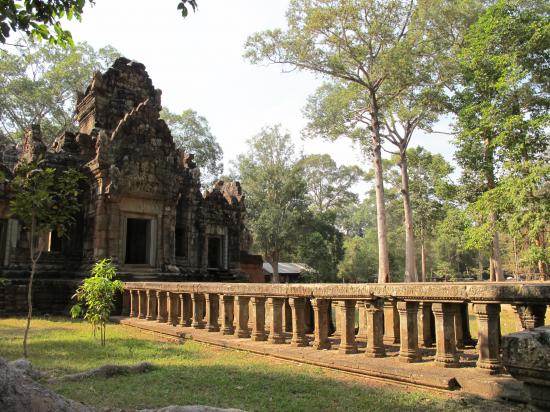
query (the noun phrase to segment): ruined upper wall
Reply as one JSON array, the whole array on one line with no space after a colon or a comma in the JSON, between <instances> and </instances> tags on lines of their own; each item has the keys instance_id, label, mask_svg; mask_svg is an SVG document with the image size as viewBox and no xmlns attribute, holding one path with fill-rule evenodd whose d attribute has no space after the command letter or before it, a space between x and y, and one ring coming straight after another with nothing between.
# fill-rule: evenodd
<instances>
[{"instance_id":1,"label":"ruined upper wall","mask_svg":"<svg viewBox=\"0 0 550 412\"><path fill-rule=\"evenodd\" d=\"M155 89L144 65L120 56L104 74L96 72L84 95L78 97L76 111L76 116L80 126L80 132L88 134L95 128L113 131L126 114L143 102L148 100L156 105L160 112L161 106L160 96L162 91Z\"/></svg>"}]
</instances>

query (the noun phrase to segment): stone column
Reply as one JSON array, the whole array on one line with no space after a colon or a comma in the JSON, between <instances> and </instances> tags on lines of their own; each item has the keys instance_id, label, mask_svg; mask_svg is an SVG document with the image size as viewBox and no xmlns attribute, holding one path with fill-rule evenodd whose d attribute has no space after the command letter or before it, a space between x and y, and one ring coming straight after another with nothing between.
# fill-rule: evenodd
<instances>
[{"instance_id":1,"label":"stone column","mask_svg":"<svg viewBox=\"0 0 550 412\"><path fill-rule=\"evenodd\" d=\"M223 306L222 304L223 312L223 326L222 335L230 335L234 334L234 324L233 326L234 318L234 296L224 295L222 297Z\"/></svg>"},{"instance_id":2,"label":"stone column","mask_svg":"<svg viewBox=\"0 0 550 412\"><path fill-rule=\"evenodd\" d=\"M346 300L341 302L340 301L341 313L341 322L342 326L341 333L341 339L339 347L339 353L352 354L358 352L357 345L355 338L355 300Z\"/></svg>"},{"instance_id":3,"label":"stone column","mask_svg":"<svg viewBox=\"0 0 550 412\"><path fill-rule=\"evenodd\" d=\"M314 338L313 347L318 350L331 348L331 344L328 338L329 332L329 315L330 301L325 299L316 299L312 299L312 305L314 313Z\"/></svg>"},{"instance_id":4,"label":"stone column","mask_svg":"<svg viewBox=\"0 0 550 412\"><path fill-rule=\"evenodd\" d=\"M435 363L443 367L459 367L458 357L456 351L456 345L454 327L454 323L455 303L432 303L432 310L435 316L436 336L436 352Z\"/></svg>"},{"instance_id":5,"label":"stone column","mask_svg":"<svg viewBox=\"0 0 550 412\"><path fill-rule=\"evenodd\" d=\"M460 304L456 304L455 306L454 323L455 337L456 349L464 349L464 336L463 323L462 312L460 306Z\"/></svg>"},{"instance_id":6,"label":"stone column","mask_svg":"<svg viewBox=\"0 0 550 412\"><path fill-rule=\"evenodd\" d=\"M193 310L193 316L192 327L196 329L202 329L206 326L203 320L204 310L204 295L199 293L192 293L191 295Z\"/></svg>"},{"instance_id":7,"label":"stone column","mask_svg":"<svg viewBox=\"0 0 550 412\"><path fill-rule=\"evenodd\" d=\"M121 315L124 316L129 316L131 311L131 290L125 289L124 289L122 293L122 308Z\"/></svg>"},{"instance_id":8,"label":"stone column","mask_svg":"<svg viewBox=\"0 0 550 412\"><path fill-rule=\"evenodd\" d=\"M206 329L210 332L217 332L220 330L219 321L219 294L209 294L204 295L206 296L206 318L207 322Z\"/></svg>"},{"instance_id":9,"label":"stone column","mask_svg":"<svg viewBox=\"0 0 550 412\"><path fill-rule=\"evenodd\" d=\"M521 327L524 329L533 329L539 327L544 326L546 310L546 305L542 304L523 305L519 304L518 305L514 305L514 309L518 316L520 321Z\"/></svg>"},{"instance_id":10,"label":"stone column","mask_svg":"<svg viewBox=\"0 0 550 412\"><path fill-rule=\"evenodd\" d=\"M400 338L399 334L400 330L399 319L399 315L397 309L395 300L384 300L384 344L396 344L400 342Z\"/></svg>"},{"instance_id":11,"label":"stone column","mask_svg":"<svg viewBox=\"0 0 550 412\"><path fill-rule=\"evenodd\" d=\"M358 320L359 328L356 337L359 340L366 341L367 339L367 323L366 306L364 301L358 301Z\"/></svg>"},{"instance_id":12,"label":"stone column","mask_svg":"<svg viewBox=\"0 0 550 412\"><path fill-rule=\"evenodd\" d=\"M310 334L314 332L314 327L313 310L312 306L311 301L309 298L305 298L305 309L304 318L305 332L306 334Z\"/></svg>"},{"instance_id":13,"label":"stone column","mask_svg":"<svg viewBox=\"0 0 550 412\"><path fill-rule=\"evenodd\" d=\"M192 315L190 310L189 312L188 304L188 300L190 300L190 298L189 294L183 293L179 293L180 314L179 319L179 325L183 327L186 327L191 325L191 319Z\"/></svg>"},{"instance_id":14,"label":"stone column","mask_svg":"<svg viewBox=\"0 0 550 412\"><path fill-rule=\"evenodd\" d=\"M236 333L237 337L242 338L250 338L250 332L248 327L249 313L249 306L250 296L237 296L236 301L236 310L237 328Z\"/></svg>"},{"instance_id":15,"label":"stone column","mask_svg":"<svg viewBox=\"0 0 550 412\"><path fill-rule=\"evenodd\" d=\"M432 331L432 317L431 313L432 303L421 302L419 303L418 318L418 333L419 345L420 345L426 348L432 347L434 342Z\"/></svg>"},{"instance_id":16,"label":"stone column","mask_svg":"<svg viewBox=\"0 0 550 412\"><path fill-rule=\"evenodd\" d=\"M283 330L286 332L292 332L292 311L289 303L289 299L284 299L283 314Z\"/></svg>"},{"instance_id":17,"label":"stone column","mask_svg":"<svg viewBox=\"0 0 550 412\"><path fill-rule=\"evenodd\" d=\"M331 303L331 308L330 313L332 317L332 308L334 308L334 325L335 329L332 335L333 337L338 338L341 336L342 328L342 316L340 302L338 301L334 301L334 299Z\"/></svg>"},{"instance_id":18,"label":"stone column","mask_svg":"<svg viewBox=\"0 0 550 412\"><path fill-rule=\"evenodd\" d=\"M136 305L137 301L135 294L136 291L134 290L130 290L130 313L129 315L131 318L136 317L137 313L135 313L139 311L138 305ZM138 310L138 311L136 311L136 307Z\"/></svg>"},{"instance_id":19,"label":"stone column","mask_svg":"<svg viewBox=\"0 0 550 412\"><path fill-rule=\"evenodd\" d=\"M157 322L161 323L165 323L167 320L167 293L162 291L157 291Z\"/></svg>"},{"instance_id":20,"label":"stone column","mask_svg":"<svg viewBox=\"0 0 550 412\"><path fill-rule=\"evenodd\" d=\"M156 291L152 290L146 290L147 308L146 316L145 319L148 320L152 320L156 319L157 299L156 295Z\"/></svg>"},{"instance_id":21,"label":"stone column","mask_svg":"<svg viewBox=\"0 0 550 412\"><path fill-rule=\"evenodd\" d=\"M377 299L373 301L367 301L365 305L366 306L367 330L367 341L366 356L376 358L385 356L385 350L383 342L384 316L383 307L384 307L384 303L382 299Z\"/></svg>"},{"instance_id":22,"label":"stone column","mask_svg":"<svg viewBox=\"0 0 550 412\"><path fill-rule=\"evenodd\" d=\"M138 314L138 318L143 319L147 318L146 317L148 305L147 295L145 290L139 290L137 291L138 295L138 307L139 309Z\"/></svg>"},{"instance_id":23,"label":"stone column","mask_svg":"<svg viewBox=\"0 0 550 412\"><path fill-rule=\"evenodd\" d=\"M290 342L291 346L302 347L308 346L308 342L305 333L305 298L291 297L289 300L289 304L291 308L292 312L292 338Z\"/></svg>"},{"instance_id":24,"label":"stone column","mask_svg":"<svg viewBox=\"0 0 550 412\"><path fill-rule=\"evenodd\" d=\"M266 298L264 297L251 297L252 309L252 314L253 322L252 333L251 337L253 341L263 341L267 340L267 336L265 330L265 320L266 312L265 308Z\"/></svg>"},{"instance_id":25,"label":"stone column","mask_svg":"<svg viewBox=\"0 0 550 412\"><path fill-rule=\"evenodd\" d=\"M285 336L283 330L283 312L284 298L273 298L268 298L268 305L270 308L271 315L269 320L270 324L270 331L268 339L269 342L275 344L281 344L285 343Z\"/></svg>"},{"instance_id":26,"label":"stone column","mask_svg":"<svg viewBox=\"0 0 550 412\"><path fill-rule=\"evenodd\" d=\"M496 304L474 303L474 310L476 314L478 325L478 342L477 347L479 356L476 366L481 370L489 372L491 374L497 373L501 370L500 347L500 304Z\"/></svg>"},{"instance_id":27,"label":"stone column","mask_svg":"<svg viewBox=\"0 0 550 412\"><path fill-rule=\"evenodd\" d=\"M401 301L397 303L397 307L400 317L400 348L399 359L401 362L410 363L421 361L421 354L418 347L418 302L403 302Z\"/></svg>"},{"instance_id":28,"label":"stone column","mask_svg":"<svg viewBox=\"0 0 550 412\"><path fill-rule=\"evenodd\" d=\"M460 303L459 306L459 310L461 311L462 315L463 337L464 345L468 345L471 346L475 345L475 341L472 338L470 330L469 312L468 303Z\"/></svg>"},{"instance_id":29,"label":"stone column","mask_svg":"<svg viewBox=\"0 0 550 412\"><path fill-rule=\"evenodd\" d=\"M173 292L166 292L167 310L167 318L166 323L175 326L178 322L178 306L179 300L177 294Z\"/></svg>"}]
</instances>

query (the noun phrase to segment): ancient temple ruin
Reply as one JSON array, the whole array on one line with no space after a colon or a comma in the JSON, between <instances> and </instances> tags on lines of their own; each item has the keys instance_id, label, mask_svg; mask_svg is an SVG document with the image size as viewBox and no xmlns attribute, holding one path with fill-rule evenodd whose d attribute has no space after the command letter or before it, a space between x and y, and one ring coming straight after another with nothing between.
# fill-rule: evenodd
<instances>
[{"instance_id":1,"label":"ancient temple ruin","mask_svg":"<svg viewBox=\"0 0 550 412\"><path fill-rule=\"evenodd\" d=\"M220 181L205 194L201 193L199 165L195 164L192 154L176 147L167 125L160 117L162 91L155 89L143 65L120 57L104 74L96 73L84 94L78 97L75 114L80 127L77 133L64 132L48 147L42 142L39 125L27 130L22 144L17 151L12 147L4 148L0 166L8 180L19 162L43 159L49 165L61 170L70 166L86 174L81 212L67 237L60 238L55 232L48 233L47 250L41 261L39 278L59 281L77 279L84 275L91 264L101 258L109 257L115 262L125 279L226 280L238 279L240 274L241 238L245 238L243 196L238 182L226 183ZM29 260L27 233L17 220L9 215L9 191L2 187L0 202L0 277L14 280L28 277Z\"/></svg>"}]
</instances>

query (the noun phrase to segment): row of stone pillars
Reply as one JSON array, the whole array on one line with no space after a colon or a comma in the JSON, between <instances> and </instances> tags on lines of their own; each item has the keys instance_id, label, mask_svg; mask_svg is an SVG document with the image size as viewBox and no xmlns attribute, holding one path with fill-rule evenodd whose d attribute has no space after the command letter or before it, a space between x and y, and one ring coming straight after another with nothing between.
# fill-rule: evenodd
<instances>
[{"instance_id":1,"label":"row of stone pillars","mask_svg":"<svg viewBox=\"0 0 550 412\"><path fill-rule=\"evenodd\" d=\"M199 329L260 341L267 341L273 344L286 344L286 332L291 332L290 345L298 347L310 346L307 334L313 332L313 341L311 346L315 349L331 349L331 309L333 302L329 299L294 297L237 296L208 293L186 293L138 289L126 291L124 296L123 315ZM443 367L459 367L457 350L474 343L469 334L468 309L467 303L402 301L391 299L355 300L349 299L337 302L336 319L336 329L332 336L341 338L338 351L345 354L358 353L357 339L367 341L365 356L374 358L386 356L385 345L400 344L399 360L407 363L422 361L421 347L436 346L435 363ZM478 326L478 368L494 373L500 370L500 303L475 303L474 308ZM356 333L356 307L359 307L359 329ZM521 309L521 313L532 313L525 310ZM313 323L309 320L312 312Z\"/></svg>"}]
</instances>

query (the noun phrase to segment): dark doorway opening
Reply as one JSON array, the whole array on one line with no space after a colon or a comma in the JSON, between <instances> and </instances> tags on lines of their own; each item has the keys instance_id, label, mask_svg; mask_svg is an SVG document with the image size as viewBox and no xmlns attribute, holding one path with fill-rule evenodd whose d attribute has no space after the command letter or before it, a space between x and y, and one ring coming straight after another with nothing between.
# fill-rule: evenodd
<instances>
[{"instance_id":1,"label":"dark doorway opening","mask_svg":"<svg viewBox=\"0 0 550 412\"><path fill-rule=\"evenodd\" d=\"M208 268L214 268L218 269L221 268L221 254L222 250L221 245L221 239L218 237L208 237Z\"/></svg>"},{"instance_id":2,"label":"dark doorway opening","mask_svg":"<svg viewBox=\"0 0 550 412\"><path fill-rule=\"evenodd\" d=\"M130 264L149 264L149 250L150 224L150 220L146 219L141 219L127 218L126 245L126 250L125 263Z\"/></svg>"},{"instance_id":3,"label":"dark doorway opening","mask_svg":"<svg viewBox=\"0 0 550 412\"><path fill-rule=\"evenodd\" d=\"M175 253L177 257L186 257L187 255L187 241L186 234L184 228L176 228L175 231Z\"/></svg>"}]
</instances>

